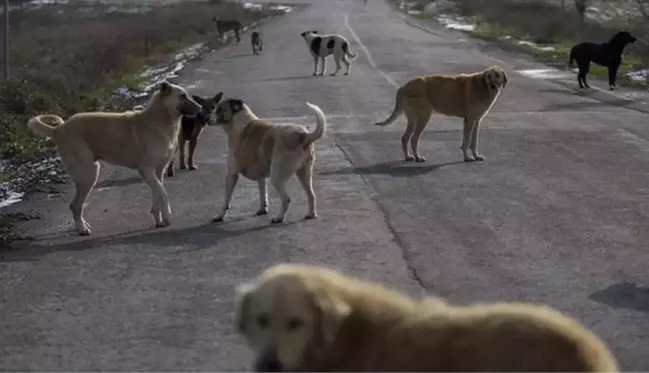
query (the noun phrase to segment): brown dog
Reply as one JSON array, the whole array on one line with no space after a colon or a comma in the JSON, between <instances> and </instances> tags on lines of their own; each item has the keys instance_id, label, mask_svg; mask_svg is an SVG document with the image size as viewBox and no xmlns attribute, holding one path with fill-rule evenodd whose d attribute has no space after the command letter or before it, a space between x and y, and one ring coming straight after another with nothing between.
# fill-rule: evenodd
<instances>
[{"instance_id":1,"label":"brown dog","mask_svg":"<svg viewBox=\"0 0 649 373\"><path fill-rule=\"evenodd\" d=\"M164 170L173 156L182 116L190 117L198 114L202 107L191 98L183 87L163 81L154 92L148 104L143 110L118 113L102 112L78 113L65 120L55 115L41 115L31 118L26 125L35 133L52 139L56 143L64 167L75 185L75 195L70 205L77 231L81 235L88 235L92 232L90 226L83 216L85 202L97 181L100 169L99 160L115 165L137 170L151 190L152 198L151 212L154 218L156 228L171 225L171 209L168 195L163 185Z\"/></svg>"},{"instance_id":2,"label":"brown dog","mask_svg":"<svg viewBox=\"0 0 649 373\"><path fill-rule=\"evenodd\" d=\"M178 145L180 169L185 170L187 166L185 154L185 149L186 143L189 143L189 152L188 156L189 170L197 170L194 161L194 155L199 137L208 121L212 112L223 96L223 91L211 98L204 98L193 94L192 97L202 108L198 114L192 117L183 116L181 124L181 128L178 135ZM173 157L167 168L167 176L170 177L174 176L173 163Z\"/></svg>"},{"instance_id":3,"label":"brown dog","mask_svg":"<svg viewBox=\"0 0 649 373\"><path fill-rule=\"evenodd\" d=\"M514 303L455 306L435 297L418 301L380 286L349 277L325 268L303 265L283 264L269 268L260 275L254 283L242 286L239 290L236 326L256 354L256 371L383 372L466 372L470 371L569 372L612 372L618 369L615 359L600 339L577 322L548 307Z\"/></svg>"},{"instance_id":4,"label":"brown dog","mask_svg":"<svg viewBox=\"0 0 649 373\"><path fill-rule=\"evenodd\" d=\"M444 75L437 75L421 76L413 79L398 89L394 108L388 119L374 124L380 126L391 125L404 111L407 118L407 128L401 139L403 155L406 161L423 162L427 159L419 154L418 149L420 138L433 112L464 119L463 138L461 149L466 162L481 161L485 159L478 151L478 131L481 120L489 111L508 82L507 76L504 70L497 66L492 66L480 72L450 76ZM413 156L408 152L408 141L412 150ZM470 148L472 155L467 152Z\"/></svg>"}]
</instances>

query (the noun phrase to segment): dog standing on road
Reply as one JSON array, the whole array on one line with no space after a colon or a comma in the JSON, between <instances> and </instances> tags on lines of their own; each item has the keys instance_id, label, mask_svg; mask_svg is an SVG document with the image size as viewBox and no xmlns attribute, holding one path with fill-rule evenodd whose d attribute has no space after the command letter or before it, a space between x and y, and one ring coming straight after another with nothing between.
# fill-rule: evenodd
<instances>
[{"instance_id":1,"label":"dog standing on road","mask_svg":"<svg viewBox=\"0 0 649 373\"><path fill-rule=\"evenodd\" d=\"M243 25L237 20L221 20L214 16L212 20L216 23L217 30L222 43L225 35L228 31L233 31L235 34L237 42L238 44L240 41L240 34L243 30Z\"/></svg>"},{"instance_id":2,"label":"dog standing on road","mask_svg":"<svg viewBox=\"0 0 649 373\"><path fill-rule=\"evenodd\" d=\"M347 40L342 36L334 34L319 35L317 31L307 31L300 34L309 47L310 52L314 60L314 71L313 76L321 75L324 76L326 69L326 57L333 54L334 60L336 64L336 70L330 76L336 75L341 69L340 60L346 65L346 71L343 75L349 75L351 66L350 60L353 60L358 56L350 51L350 46ZM322 60L322 71L318 75L318 61Z\"/></svg>"},{"instance_id":3,"label":"dog standing on road","mask_svg":"<svg viewBox=\"0 0 649 373\"><path fill-rule=\"evenodd\" d=\"M196 95L192 95L192 99L201 105L202 109L198 114L192 117L183 116L179 133L178 141L179 161L181 170L187 169L187 162L189 165L189 170L197 170L194 161L194 155L199 137L203 130L204 126L208 124L209 117L215 107L221 100L223 93L221 92L211 98L206 98ZM173 156L171 161L167 168L167 177L174 177L173 162ZM185 148L187 142L189 142L189 152L187 161L186 163Z\"/></svg>"},{"instance_id":4,"label":"dog standing on road","mask_svg":"<svg viewBox=\"0 0 649 373\"><path fill-rule=\"evenodd\" d=\"M580 88L590 88L586 81L586 77L590 69L591 62L608 68L608 79L610 91L617 89L616 82L616 78L619 67L622 61L622 55L625 48L629 43L634 43L637 39L627 31L620 31L613 36L608 42L599 44L591 42L582 42L572 47L570 54L568 68L572 67L573 60L576 61L579 70L577 79Z\"/></svg>"},{"instance_id":5,"label":"dog standing on road","mask_svg":"<svg viewBox=\"0 0 649 373\"><path fill-rule=\"evenodd\" d=\"M228 152L225 199L222 211L213 221L220 222L224 220L229 209L234 190L240 174L251 180L258 181L260 205L257 215L268 214L267 179L269 179L280 196L282 206L279 214L271 220L273 224L283 222L289 206L290 200L285 185L292 175L296 175L307 196L309 212L304 219L312 219L317 217L316 208L316 198L312 184L312 179L315 156L315 142L324 136L326 129L326 117L319 107L307 102L307 106L316 113L316 128L310 133L303 126L288 124L279 125L260 120L242 100L231 98L220 103L214 113L214 119L211 123L222 126L228 137Z\"/></svg>"},{"instance_id":6,"label":"dog standing on road","mask_svg":"<svg viewBox=\"0 0 649 373\"><path fill-rule=\"evenodd\" d=\"M254 55L257 55L262 51L263 47L263 40L261 32L255 31L251 33L251 43Z\"/></svg>"},{"instance_id":7,"label":"dog standing on road","mask_svg":"<svg viewBox=\"0 0 649 373\"><path fill-rule=\"evenodd\" d=\"M176 149L182 115L192 117L200 113L201 107L182 87L163 81L152 95L148 104L143 110L118 113L98 112L78 113L65 120L55 115L41 115L31 118L26 125L35 133L52 139L56 144L64 167L75 185L75 195L70 205L77 232L81 235L89 235L92 229L83 216L85 202L96 182L100 171L99 160L115 165L137 170L151 190L152 198L151 212L154 218L156 228L171 225L171 209L168 195L163 185L164 172Z\"/></svg>"},{"instance_id":8,"label":"dog standing on road","mask_svg":"<svg viewBox=\"0 0 649 373\"><path fill-rule=\"evenodd\" d=\"M407 118L407 128L401 139L403 155L406 161L426 162L426 158L419 154L418 149L420 138L428 122L433 111L448 116L464 118L462 149L465 162L482 161L486 158L478 153L478 144L479 126L482 119L489 111L496 101L508 81L507 75L503 69L497 66L492 66L482 71L469 74L420 76L411 80L397 90L395 105L393 111L385 121L374 123L378 126L386 126L392 124L404 111ZM409 141L413 154L409 154L408 147Z\"/></svg>"}]
</instances>

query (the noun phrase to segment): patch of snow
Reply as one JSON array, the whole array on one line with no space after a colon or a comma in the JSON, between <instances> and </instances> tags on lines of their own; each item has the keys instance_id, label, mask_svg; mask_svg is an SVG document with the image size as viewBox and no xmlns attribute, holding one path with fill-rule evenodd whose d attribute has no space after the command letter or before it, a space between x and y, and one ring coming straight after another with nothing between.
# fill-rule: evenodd
<instances>
[{"instance_id":1,"label":"patch of snow","mask_svg":"<svg viewBox=\"0 0 649 373\"><path fill-rule=\"evenodd\" d=\"M8 182L0 182L0 190L3 190L5 195L4 199L0 200L0 208L8 207L9 206L22 201L22 197L24 196L24 193L19 193L11 190Z\"/></svg>"},{"instance_id":2,"label":"patch of snow","mask_svg":"<svg viewBox=\"0 0 649 373\"><path fill-rule=\"evenodd\" d=\"M645 82L649 81L649 69L645 69L637 71L627 73L627 76L630 80L638 82Z\"/></svg>"},{"instance_id":3,"label":"patch of snow","mask_svg":"<svg viewBox=\"0 0 649 373\"><path fill-rule=\"evenodd\" d=\"M472 24L463 23L462 20L456 19L446 16L437 17L437 20L448 29L451 29L463 31L475 31L476 26Z\"/></svg>"},{"instance_id":4,"label":"patch of snow","mask_svg":"<svg viewBox=\"0 0 649 373\"><path fill-rule=\"evenodd\" d=\"M245 9L252 10L260 10L264 7L263 6L262 4L258 4L246 2L246 3L243 4L243 8Z\"/></svg>"},{"instance_id":5,"label":"patch of snow","mask_svg":"<svg viewBox=\"0 0 649 373\"><path fill-rule=\"evenodd\" d=\"M411 15L417 15L422 14L422 11L418 10L409 9L408 11L407 9L407 13Z\"/></svg>"},{"instance_id":6,"label":"patch of snow","mask_svg":"<svg viewBox=\"0 0 649 373\"><path fill-rule=\"evenodd\" d=\"M533 79L557 79L564 78L572 76L572 74L552 68L548 68L544 69L534 69L518 70L517 72L525 76L529 77Z\"/></svg>"},{"instance_id":7,"label":"patch of snow","mask_svg":"<svg viewBox=\"0 0 649 373\"><path fill-rule=\"evenodd\" d=\"M517 43L520 45L525 45L538 50L543 51L554 51L556 48L553 46L540 46L537 44L533 42L529 41L518 41Z\"/></svg>"},{"instance_id":8,"label":"patch of snow","mask_svg":"<svg viewBox=\"0 0 649 373\"><path fill-rule=\"evenodd\" d=\"M61 170L58 158L48 158L36 163L25 165L25 170L19 169L11 173L26 176L18 177L0 182L0 208L6 207L21 201L25 194L19 191L21 187L30 182L30 174L39 175L39 178L49 180L55 180L59 178ZM4 172L9 166L4 162L0 162L0 172Z\"/></svg>"},{"instance_id":9,"label":"patch of snow","mask_svg":"<svg viewBox=\"0 0 649 373\"><path fill-rule=\"evenodd\" d=\"M279 11L286 13L292 12L295 8L291 6L281 5L273 5L269 6L269 8L270 10Z\"/></svg>"}]
</instances>

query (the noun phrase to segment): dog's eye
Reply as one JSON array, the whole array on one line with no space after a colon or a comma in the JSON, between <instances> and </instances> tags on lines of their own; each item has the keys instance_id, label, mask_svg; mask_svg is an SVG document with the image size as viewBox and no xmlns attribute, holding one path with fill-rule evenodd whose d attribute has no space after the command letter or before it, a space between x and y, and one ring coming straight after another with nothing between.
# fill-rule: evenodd
<instances>
[{"instance_id":1,"label":"dog's eye","mask_svg":"<svg viewBox=\"0 0 649 373\"><path fill-rule=\"evenodd\" d=\"M302 320L298 318L293 318L289 319L286 325L286 329L289 331L293 331L298 329L303 326L304 323L303 320Z\"/></svg>"},{"instance_id":2,"label":"dog's eye","mask_svg":"<svg viewBox=\"0 0 649 373\"><path fill-rule=\"evenodd\" d=\"M257 323L260 328L264 329L268 327L269 322L269 318L265 315L259 315L257 318Z\"/></svg>"}]
</instances>

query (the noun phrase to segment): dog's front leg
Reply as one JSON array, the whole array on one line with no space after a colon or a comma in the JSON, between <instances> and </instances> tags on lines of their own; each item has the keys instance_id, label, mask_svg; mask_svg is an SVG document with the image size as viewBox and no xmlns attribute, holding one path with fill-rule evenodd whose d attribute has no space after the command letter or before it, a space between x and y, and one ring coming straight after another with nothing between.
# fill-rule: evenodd
<instances>
[{"instance_id":1,"label":"dog's front leg","mask_svg":"<svg viewBox=\"0 0 649 373\"><path fill-rule=\"evenodd\" d=\"M485 157L479 154L477 149L478 145L479 128L481 120L481 118L476 120L472 130L471 141L470 149L472 154L476 161L484 161Z\"/></svg>"},{"instance_id":2,"label":"dog's front leg","mask_svg":"<svg viewBox=\"0 0 649 373\"><path fill-rule=\"evenodd\" d=\"M159 170L146 168L148 169L140 169L139 172L146 184L150 187L152 196L152 207L151 212L154 218L156 228L157 227L165 227L171 225L171 209L169 201L169 197L162 183L162 175L158 175L158 173L162 174Z\"/></svg>"},{"instance_id":3,"label":"dog's front leg","mask_svg":"<svg viewBox=\"0 0 649 373\"><path fill-rule=\"evenodd\" d=\"M471 142L471 137L473 130L474 122L473 118L465 117L463 127L463 139L462 143L461 148L465 162L472 162L476 160L473 156L469 154L469 150Z\"/></svg>"},{"instance_id":4,"label":"dog's front leg","mask_svg":"<svg viewBox=\"0 0 649 373\"><path fill-rule=\"evenodd\" d=\"M196 170L197 168L194 162L194 156L197 144L198 136L196 136L189 140L189 154L188 156L189 170Z\"/></svg>"},{"instance_id":5,"label":"dog's front leg","mask_svg":"<svg viewBox=\"0 0 649 373\"><path fill-rule=\"evenodd\" d=\"M260 206L256 213L257 216L264 215L268 213L268 203L267 184L267 180L268 179L264 178L258 181L259 195L260 202Z\"/></svg>"},{"instance_id":6,"label":"dog's front leg","mask_svg":"<svg viewBox=\"0 0 649 373\"><path fill-rule=\"evenodd\" d=\"M215 222L223 222L225 218L230 207L231 200L233 195L233 192L238 181L239 173L234 173L229 170L226 176L226 187L224 204L222 210L221 214L220 214L211 221Z\"/></svg>"},{"instance_id":7,"label":"dog's front leg","mask_svg":"<svg viewBox=\"0 0 649 373\"><path fill-rule=\"evenodd\" d=\"M619 64L614 64L608 68L608 74L609 86L610 90L614 90L617 88L616 85L616 76L619 68Z\"/></svg>"},{"instance_id":8,"label":"dog's front leg","mask_svg":"<svg viewBox=\"0 0 649 373\"><path fill-rule=\"evenodd\" d=\"M320 75L323 76L325 75L326 69L326 57L322 57L324 58L321 58L321 62L322 68Z\"/></svg>"}]
</instances>

